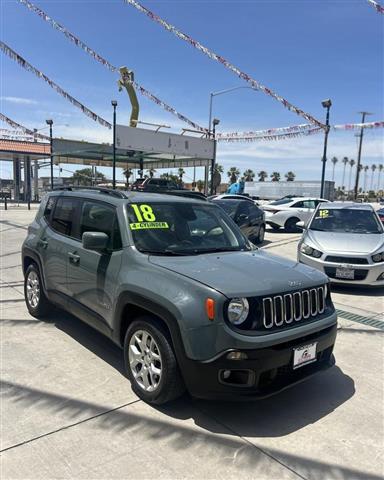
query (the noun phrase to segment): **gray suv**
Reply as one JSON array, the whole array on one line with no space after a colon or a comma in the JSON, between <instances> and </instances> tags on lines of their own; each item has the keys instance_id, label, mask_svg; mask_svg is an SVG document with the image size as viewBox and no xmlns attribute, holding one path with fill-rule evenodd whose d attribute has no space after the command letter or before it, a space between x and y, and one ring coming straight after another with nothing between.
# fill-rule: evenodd
<instances>
[{"instance_id":1,"label":"gray suv","mask_svg":"<svg viewBox=\"0 0 384 480\"><path fill-rule=\"evenodd\" d=\"M48 314L56 304L94 327L123 348L126 373L136 394L148 403L161 404L178 397L186 390L195 397L229 399L266 397L333 365L337 317L331 300L327 277L319 271L258 249L246 239L233 221L220 207L207 201L164 194L69 188L49 193L43 200L22 247L22 262L25 279L25 298L29 312L37 318Z\"/></svg>"}]
</instances>

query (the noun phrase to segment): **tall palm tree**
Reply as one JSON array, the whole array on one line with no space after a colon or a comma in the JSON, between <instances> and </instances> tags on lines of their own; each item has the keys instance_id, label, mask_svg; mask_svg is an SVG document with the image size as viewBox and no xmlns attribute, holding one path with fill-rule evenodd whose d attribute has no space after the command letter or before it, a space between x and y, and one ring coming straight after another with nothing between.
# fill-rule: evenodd
<instances>
[{"instance_id":1,"label":"tall palm tree","mask_svg":"<svg viewBox=\"0 0 384 480\"><path fill-rule=\"evenodd\" d=\"M124 170L123 171L123 175L124 175L126 179L126 184L128 188L129 186L129 179L132 175L133 174L133 170L129 168L128 168Z\"/></svg>"},{"instance_id":2,"label":"tall palm tree","mask_svg":"<svg viewBox=\"0 0 384 480\"><path fill-rule=\"evenodd\" d=\"M197 183L197 188L199 192L202 192L204 188L205 185L204 181L200 180L198 180Z\"/></svg>"},{"instance_id":3,"label":"tall palm tree","mask_svg":"<svg viewBox=\"0 0 384 480\"><path fill-rule=\"evenodd\" d=\"M230 182L231 184L236 183L238 176L239 178L240 173L239 169L236 167L232 167L228 170L227 174L230 179Z\"/></svg>"},{"instance_id":4,"label":"tall palm tree","mask_svg":"<svg viewBox=\"0 0 384 480\"><path fill-rule=\"evenodd\" d=\"M221 164L217 163L215 163L214 170L216 172L220 173L220 174L224 172L224 168Z\"/></svg>"},{"instance_id":5,"label":"tall palm tree","mask_svg":"<svg viewBox=\"0 0 384 480\"><path fill-rule=\"evenodd\" d=\"M246 169L243 174L245 182L246 181L253 181L255 177L255 174L253 170L249 169Z\"/></svg>"},{"instance_id":6,"label":"tall palm tree","mask_svg":"<svg viewBox=\"0 0 384 480\"><path fill-rule=\"evenodd\" d=\"M267 177L268 179L268 173L265 171L263 170L257 173L257 174L259 178L260 183L261 182L264 182Z\"/></svg>"},{"instance_id":7,"label":"tall palm tree","mask_svg":"<svg viewBox=\"0 0 384 480\"><path fill-rule=\"evenodd\" d=\"M364 189L363 187L364 192L366 192L366 188L367 174L368 169L369 171L369 166L367 165L363 167L364 173Z\"/></svg>"},{"instance_id":8,"label":"tall palm tree","mask_svg":"<svg viewBox=\"0 0 384 480\"><path fill-rule=\"evenodd\" d=\"M380 180L381 174L384 167L384 165L383 164L379 164L378 167L378 181L377 190L380 190L380 185L381 187L380 182L381 184Z\"/></svg>"},{"instance_id":9,"label":"tall palm tree","mask_svg":"<svg viewBox=\"0 0 384 480\"><path fill-rule=\"evenodd\" d=\"M352 169L355 164L355 160L353 159L349 160L350 169L349 176L348 192L349 191L351 190L351 183Z\"/></svg>"},{"instance_id":10,"label":"tall palm tree","mask_svg":"<svg viewBox=\"0 0 384 480\"><path fill-rule=\"evenodd\" d=\"M342 186L345 186L344 182L345 178L345 174L346 166L347 165L349 161L348 157L344 157L342 161L342 162L344 165L343 169Z\"/></svg>"},{"instance_id":11,"label":"tall palm tree","mask_svg":"<svg viewBox=\"0 0 384 480\"><path fill-rule=\"evenodd\" d=\"M296 174L294 172L290 171L285 174L285 177L288 182L289 181L294 181L296 176Z\"/></svg>"},{"instance_id":12,"label":"tall palm tree","mask_svg":"<svg viewBox=\"0 0 384 480\"><path fill-rule=\"evenodd\" d=\"M332 177L332 181L334 181L335 168L336 164L338 161L337 157L333 157L331 160L332 164L333 164Z\"/></svg>"},{"instance_id":13,"label":"tall palm tree","mask_svg":"<svg viewBox=\"0 0 384 480\"><path fill-rule=\"evenodd\" d=\"M274 172L270 175L272 183L273 182L278 182L280 181L280 177L281 177L280 173L275 171L276 172Z\"/></svg>"},{"instance_id":14,"label":"tall palm tree","mask_svg":"<svg viewBox=\"0 0 384 480\"><path fill-rule=\"evenodd\" d=\"M149 175L150 178L154 178L153 177L156 172L156 169L152 167L146 171Z\"/></svg>"},{"instance_id":15,"label":"tall palm tree","mask_svg":"<svg viewBox=\"0 0 384 480\"><path fill-rule=\"evenodd\" d=\"M378 167L374 164L372 164L371 167L372 172L371 177L371 183L370 190L373 190L373 183L374 177L374 173L377 168Z\"/></svg>"}]
</instances>

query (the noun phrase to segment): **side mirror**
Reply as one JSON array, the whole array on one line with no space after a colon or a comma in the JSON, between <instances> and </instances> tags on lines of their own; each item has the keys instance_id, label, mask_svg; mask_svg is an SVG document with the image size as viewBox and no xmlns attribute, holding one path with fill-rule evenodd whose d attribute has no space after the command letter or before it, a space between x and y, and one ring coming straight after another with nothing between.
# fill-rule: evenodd
<instances>
[{"instance_id":1,"label":"side mirror","mask_svg":"<svg viewBox=\"0 0 384 480\"><path fill-rule=\"evenodd\" d=\"M296 225L299 229L303 230L306 229L306 223L304 221L300 221L296 223Z\"/></svg>"},{"instance_id":2,"label":"side mirror","mask_svg":"<svg viewBox=\"0 0 384 480\"><path fill-rule=\"evenodd\" d=\"M82 242L83 248L90 250L101 251L106 249L108 245L109 239L108 235L102 232L84 232L82 236Z\"/></svg>"}]
</instances>

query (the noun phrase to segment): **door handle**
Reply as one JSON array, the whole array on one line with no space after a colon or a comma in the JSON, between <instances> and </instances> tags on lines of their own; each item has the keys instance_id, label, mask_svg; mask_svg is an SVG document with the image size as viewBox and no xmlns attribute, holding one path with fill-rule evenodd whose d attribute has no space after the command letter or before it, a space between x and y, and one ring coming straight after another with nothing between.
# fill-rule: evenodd
<instances>
[{"instance_id":1,"label":"door handle","mask_svg":"<svg viewBox=\"0 0 384 480\"><path fill-rule=\"evenodd\" d=\"M38 242L39 246L40 246L45 249L48 247L48 241L41 239Z\"/></svg>"},{"instance_id":2,"label":"door handle","mask_svg":"<svg viewBox=\"0 0 384 480\"><path fill-rule=\"evenodd\" d=\"M68 253L69 261L70 263L75 264L79 264L80 260L80 256L74 253Z\"/></svg>"}]
</instances>

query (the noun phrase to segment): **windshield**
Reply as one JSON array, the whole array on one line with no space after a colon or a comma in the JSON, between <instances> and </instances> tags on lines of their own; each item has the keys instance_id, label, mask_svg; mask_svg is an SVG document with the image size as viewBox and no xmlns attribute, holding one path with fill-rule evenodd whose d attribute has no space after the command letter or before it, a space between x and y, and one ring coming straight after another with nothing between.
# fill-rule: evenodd
<instances>
[{"instance_id":1,"label":"windshield","mask_svg":"<svg viewBox=\"0 0 384 480\"><path fill-rule=\"evenodd\" d=\"M176 202L146 204L140 203L127 205L129 225L136 248L141 252L162 255L191 255L210 252L225 251L248 250L252 248L240 231L222 210L216 206L208 204L199 204Z\"/></svg>"},{"instance_id":2,"label":"windshield","mask_svg":"<svg viewBox=\"0 0 384 480\"><path fill-rule=\"evenodd\" d=\"M383 232L382 228L373 212L367 210L351 209L344 208L340 209L326 209L322 208L317 211L316 215L313 219L309 228L312 230L342 233L376 234Z\"/></svg>"}]
</instances>

